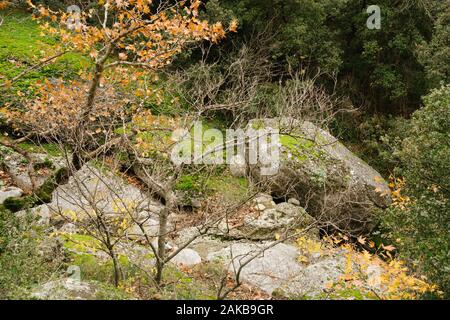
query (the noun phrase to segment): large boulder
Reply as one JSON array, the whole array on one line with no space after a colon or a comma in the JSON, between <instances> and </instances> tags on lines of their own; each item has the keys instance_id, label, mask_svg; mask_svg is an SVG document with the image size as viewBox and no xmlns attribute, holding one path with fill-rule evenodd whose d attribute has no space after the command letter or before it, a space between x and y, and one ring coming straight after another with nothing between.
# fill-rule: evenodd
<instances>
[{"instance_id":1,"label":"large boulder","mask_svg":"<svg viewBox=\"0 0 450 320\"><path fill-rule=\"evenodd\" d=\"M308 264L302 263L300 258L303 253L299 248L291 245L280 243L274 245L269 242L256 243L242 242L236 242L217 252L210 253L207 258L208 260L222 262L227 269L232 273L240 272L240 280L250 284L274 296L293 297L313 297L319 295L327 290L328 285L336 281L345 274L346 259L343 254L333 255L328 252L318 256L315 260Z\"/></svg>"},{"instance_id":2,"label":"large boulder","mask_svg":"<svg viewBox=\"0 0 450 320\"><path fill-rule=\"evenodd\" d=\"M270 192L279 197L299 199L302 206L322 224L337 227L355 233L367 232L373 227L374 216L378 208L386 208L390 203L390 189L379 173L356 156L328 132L307 121L301 121L289 118L279 119L256 119L249 122L248 126L253 129L272 128L280 130L280 160L278 172L270 176L262 175L260 168L256 165L250 167L250 173L259 182L265 184Z\"/></svg>"},{"instance_id":3,"label":"large boulder","mask_svg":"<svg viewBox=\"0 0 450 320\"><path fill-rule=\"evenodd\" d=\"M322 242L302 236L303 244L292 245L272 242L233 242L226 247L215 252L210 252L206 260L221 263L230 273L235 275L239 274L239 280L258 288L275 298L301 299L310 298L317 299L326 296L333 297L328 294L335 292L335 298L340 298L338 284L345 284L346 280L353 279L350 275L355 275L360 292L367 298L366 293L371 292L379 292L387 289L380 286L380 275L390 267L382 262L376 263L366 259L365 255L344 247L331 247Z\"/></svg>"},{"instance_id":4,"label":"large boulder","mask_svg":"<svg viewBox=\"0 0 450 320\"><path fill-rule=\"evenodd\" d=\"M301 230L306 231L309 236L315 238L319 238L319 231L317 221L307 213L305 209L299 206L290 203L284 202L276 204L271 196L267 194L259 194L250 202L250 206L246 207L244 213L236 216L223 218L219 223L209 230L209 234L224 239L231 239L233 240L244 239L256 241L272 240L283 234L291 235L297 233Z\"/></svg>"},{"instance_id":5,"label":"large boulder","mask_svg":"<svg viewBox=\"0 0 450 320\"><path fill-rule=\"evenodd\" d=\"M133 214L136 220L149 220L149 217L157 216L163 206L152 199L138 188L126 182L125 180L104 168L98 168L90 164L84 166L69 179L68 183L57 187L52 194L52 202L47 205L54 212L63 212L73 211L82 214L87 214L93 210L99 210L106 215L120 215L126 213Z\"/></svg>"},{"instance_id":6,"label":"large boulder","mask_svg":"<svg viewBox=\"0 0 450 320\"><path fill-rule=\"evenodd\" d=\"M28 211L39 217L41 224L51 225L60 228L76 216L77 223L90 219L97 214L102 214L107 219L119 219L132 217L137 222L141 223L152 238L157 235L158 215L163 207L159 202L155 201L148 195L135 186L130 184L125 180L104 168L98 168L91 164L87 164L72 176L66 184L60 185L54 190L51 196L51 202L28 210ZM137 225L131 224L126 232L130 239L137 239L143 236ZM25 215L27 211L18 211L16 215Z\"/></svg>"}]
</instances>

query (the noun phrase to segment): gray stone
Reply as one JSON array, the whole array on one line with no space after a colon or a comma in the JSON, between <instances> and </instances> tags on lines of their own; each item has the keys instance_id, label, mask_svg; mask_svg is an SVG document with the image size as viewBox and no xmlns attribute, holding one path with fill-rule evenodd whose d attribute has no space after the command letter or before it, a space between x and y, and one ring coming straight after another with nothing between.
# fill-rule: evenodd
<instances>
[{"instance_id":1,"label":"gray stone","mask_svg":"<svg viewBox=\"0 0 450 320\"><path fill-rule=\"evenodd\" d=\"M289 198L288 201L288 203L296 206L300 206L300 201L294 198Z\"/></svg>"},{"instance_id":2,"label":"gray stone","mask_svg":"<svg viewBox=\"0 0 450 320\"><path fill-rule=\"evenodd\" d=\"M299 199L308 206L308 212L319 219L325 224L330 223L337 225L341 228L353 232L367 232L373 228L375 215L378 208L385 208L391 203L389 187L380 174L356 156L328 132L319 128L310 122L297 120L290 118L282 118L280 119L256 119L249 122L248 127L264 127L279 128L281 133L281 155L279 171L274 175L270 176L262 175L258 165L250 167L250 174L258 181L267 186L271 193L281 197L290 197ZM282 134L289 132L290 136Z\"/></svg>"},{"instance_id":3,"label":"gray stone","mask_svg":"<svg viewBox=\"0 0 450 320\"><path fill-rule=\"evenodd\" d=\"M70 223L65 223L59 230L59 231L67 234L74 234L78 232L78 229L74 224Z\"/></svg>"},{"instance_id":4,"label":"gray stone","mask_svg":"<svg viewBox=\"0 0 450 320\"><path fill-rule=\"evenodd\" d=\"M68 183L58 186L52 194L52 201L47 205L52 216L65 215L70 212L76 212L79 219L88 219L87 211L93 212L95 210L102 212L102 214L113 216L122 215L131 215L138 221L151 221L158 220L158 215L162 208L161 204L153 200L139 189L134 186L129 184L121 178L106 170L101 170L91 165L85 165L69 179Z\"/></svg>"},{"instance_id":5,"label":"gray stone","mask_svg":"<svg viewBox=\"0 0 450 320\"><path fill-rule=\"evenodd\" d=\"M235 177L245 177L247 168L245 159L241 156L239 155L235 155L231 157L229 166L231 174Z\"/></svg>"},{"instance_id":6,"label":"gray stone","mask_svg":"<svg viewBox=\"0 0 450 320\"><path fill-rule=\"evenodd\" d=\"M340 276L344 275L345 272L346 260L345 256L333 256L307 266L298 273L297 275L281 285L276 289L276 293L286 297L295 298L314 297L324 292L329 284L338 280Z\"/></svg>"},{"instance_id":7,"label":"gray stone","mask_svg":"<svg viewBox=\"0 0 450 320\"><path fill-rule=\"evenodd\" d=\"M260 203L256 205L256 209L260 211L262 211L266 209L266 207L262 204Z\"/></svg>"},{"instance_id":8,"label":"gray stone","mask_svg":"<svg viewBox=\"0 0 450 320\"><path fill-rule=\"evenodd\" d=\"M22 210L15 213L17 217L23 217L28 214L30 214L38 218L37 224L42 225L43 225L47 226L51 224L52 215L49 208L46 204L45 204L26 210ZM60 217L55 217L58 218Z\"/></svg>"},{"instance_id":9,"label":"gray stone","mask_svg":"<svg viewBox=\"0 0 450 320\"><path fill-rule=\"evenodd\" d=\"M31 296L36 299L49 300L95 300L98 292L99 292L98 288L93 283L80 281L70 278L47 282L33 291Z\"/></svg>"},{"instance_id":10,"label":"gray stone","mask_svg":"<svg viewBox=\"0 0 450 320\"><path fill-rule=\"evenodd\" d=\"M182 266L193 266L201 263L203 261L202 260L199 254L194 250L189 248L186 248L182 250L173 258L172 258L171 262L177 265Z\"/></svg>"},{"instance_id":11,"label":"gray stone","mask_svg":"<svg viewBox=\"0 0 450 320\"><path fill-rule=\"evenodd\" d=\"M221 234L229 238L240 239L263 240L270 240L275 239L276 235L286 232L290 234L295 232L299 229L308 229L308 235L318 239L319 232L317 225L317 221L307 213L304 208L287 203L280 203L269 209L260 210L259 214L245 216L242 224L232 228L227 228L225 221L222 221L218 228L213 231L217 234Z\"/></svg>"},{"instance_id":12,"label":"gray stone","mask_svg":"<svg viewBox=\"0 0 450 320\"><path fill-rule=\"evenodd\" d=\"M29 175L29 164L27 159L20 154L10 149L4 148L0 151L4 154L3 159L3 164L6 170L13 180L16 185L22 189L28 192L33 190L31 179ZM51 163L53 167L46 170L37 170L34 178L36 183L35 188L39 187L50 177L54 170L60 169L65 166L65 160L61 157L54 157L47 154L37 153L31 153L30 156L35 165L47 162Z\"/></svg>"},{"instance_id":13,"label":"gray stone","mask_svg":"<svg viewBox=\"0 0 450 320\"><path fill-rule=\"evenodd\" d=\"M19 197L23 195L23 190L19 188L15 187L8 187L6 188L2 188L4 189L0 190L0 204L3 204L6 199L12 197Z\"/></svg>"},{"instance_id":14,"label":"gray stone","mask_svg":"<svg viewBox=\"0 0 450 320\"><path fill-rule=\"evenodd\" d=\"M153 219L149 219L145 221L145 223L141 226L144 230L145 234L143 233L141 228L136 224L134 224L127 230L126 231L126 235L129 239L134 240L142 240L145 236L146 235L151 238L155 237L158 235L159 225L158 221L157 221Z\"/></svg>"},{"instance_id":15,"label":"gray stone","mask_svg":"<svg viewBox=\"0 0 450 320\"><path fill-rule=\"evenodd\" d=\"M259 245L251 243L236 243L216 253L212 253L207 257L209 261L222 261L231 273L241 269L241 280L249 283L261 289L270 294L276 289L293 278L302 271L303 267L297 262L298 253L295 247L280 243L266 250L265 249L271 243L264 243ZM241 268L245 263L246 265Z\"/></svg>"},{"instance_id":16,"label":"gray stone","mask_svg":"<svg viewBox=\"0 0 450 320\"><path fill-rule=\"evenodd\" d=\"M338 280L345 274L346 262L346 251L331 251L327 250L315 261L306 265L299 262L300 251L297 247L281 243L265 242L260 243L238 242L232 244L225 248L209 254L206 260L220 262L232 273L240 271L241 280L254 286L276 297L301 298L307 297L312 298L316 297L327 290L328 285Z\"/></svg>"}]
</instances>

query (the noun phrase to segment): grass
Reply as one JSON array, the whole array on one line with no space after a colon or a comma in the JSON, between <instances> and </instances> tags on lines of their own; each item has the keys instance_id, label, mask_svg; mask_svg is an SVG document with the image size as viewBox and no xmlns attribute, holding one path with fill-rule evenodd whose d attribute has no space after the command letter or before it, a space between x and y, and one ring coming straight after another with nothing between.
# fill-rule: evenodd
<instances>
[{"instance_id":1,"label":"grass","mask_svg":"<svg viewBox=\"0 0 450 320\"><path fill-rule=\"evenodd\" d=\"M62 155L62 153L58 145L50 143L35 144L27 142L24 142L19 144L19 148L20 147L25 150L32 153L46 153L50 156L52 156L57 157Z\"/></svg>"},{"instance_id":2,"label":"grass","mask_svg":"<svg viewBox=\"0 0 450 320\"><path fill-rule=\"evenodd\" d=\"M10 79L16 76L31 66L36 64L43 58L49 57L56 53L55 48L57 41L56 37L42 36L41 31L37 22L33 20L31 14L19 11L5 11L3 14L4 21L0 28L0 83L4 83L5 79ZM89 66L89 59L79 54L73 53L68 53L56 59L54 63L49 64L38 70L33 71L24 76L12 85L12 91L17 93L19 91L26 95L32 93L33 84L48 78L60 78L69 79L77 77L79 71Z\"/></svg>"}]
</instances>

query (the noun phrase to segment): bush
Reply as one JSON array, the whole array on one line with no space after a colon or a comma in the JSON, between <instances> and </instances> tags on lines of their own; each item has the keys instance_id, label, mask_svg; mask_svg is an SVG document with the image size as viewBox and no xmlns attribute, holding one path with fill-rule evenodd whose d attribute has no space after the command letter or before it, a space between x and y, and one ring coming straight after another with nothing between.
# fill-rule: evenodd
<instances>
[{"instance_id":1,"label":"bush","mask_svg":"<svg viewBox=\"0 0 450 320\"><path fill-rule=\"evenodd\" d=\"M338 116L333 121L331 129L334 135L343 140L345 144L353 152L382 174L386 178L393 173L401 168L402 162L399 156L399 151L403 140L409 136L410 130L410 121L402 117L385 116L380 114L356 117L351 113Z\"/></svg>"},{"instance_id":2,"label":"bush","mask_svg":"<svg viewBox=\"0 0 450 320\"><path fill-rule=\"evenodd\" d=\"M403 141L400 156L404 164L403 173L406 182L404 190L397 189L394 193L394 205L382 217L382 224L386 231L386 236L396 242L401 254L415 266L417 270L424 273L433 281L440 285L446 296L450 296L450 236L449 232L450 192L450 85L435 90L424 98L424 107L413 114L410 137Z\"/></svg>"},{"instance_id":3,"label":"bush","mask_svg":"<svg viewBox=\"0 0 450 320\"><path fill-rule=\"evenodd\" d=\"M28 298L29 290L35 285L47 280L59 268L60 259L55 259L50 261L39 251L43 248L40 247L43 237L43 230L36 226L35 218L28 216L19 218L9 211L0 207L0 299L15 299Z\"/></svg>"}]
</instances>

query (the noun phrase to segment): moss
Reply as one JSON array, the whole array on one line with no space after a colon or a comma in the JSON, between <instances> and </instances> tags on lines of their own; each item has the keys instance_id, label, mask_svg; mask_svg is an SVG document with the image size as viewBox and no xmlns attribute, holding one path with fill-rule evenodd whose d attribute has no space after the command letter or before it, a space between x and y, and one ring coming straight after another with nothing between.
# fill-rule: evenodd
<instances>
[{"instance_id":1,"label":"moss","mask_svg":"<svg viewBox=\"0 0 450 320\"><path fill-rule=\"evenodd\" d=\"M37 22L32 19L32 15L25 12L6 10L2 15L4 20L0 30L0 75L8 79L13 78L41 59L51 56L55 51L54 46L59 41L55 37L49 36L41 37L41 31ZM0 102L8 102L14 104L19 104L19 100L15 94L19 91L23 93L26 97L32 97L35 92L35 84L40 81L50 78L60 78L69 79L78 78L79 71L91 67L90 59L77 53L67 53L42 68L31 71L13 83L10 93L6 93L0 96Z\"/></svg>"},{"instance_id":2,"label":"moss","mask_svg":"<svg viewBox=\"0 0 450 320\"><path fill-rule=\"evenodd\" d=\"M63 234L62 237L64 242L64 246L65 248L74 250L78 252L85 252L87 247L88 248L98 248L100 244L98 240L93 237L88 235L74 234Z\"/></svg>"},{"instance_id":3,"label":"moss","mask_svg":"<svg viewBox=\"0 0 450 320\"><path fill-rule=\"evenodd\" d=\"M201 191L201 187L199 184L199 177L195 175L185 175L180 178L177 183L175 187L176 190L187 191L192 191L199 192Z\"/></svg>"},{"instance_id":4,"label":"moss","mask_svg":"<svg viewBox=\"0 0 450 320\"><path fill-rule=\"evenodd\" d=\"M322 294L315 297L313 298L316 299L323 299L344 300L359 300L376 299L376 296L372 294L364 292L354 287L350 287L348 288L340 289L332 292L330 293Z\"/></svg>"},{"instance_id":5,"label":"moss","mask_svg":"<svg viewBox=\"0 0 450 320\"><path fill-rule=\"evenodd\" d=\"M97 287L98 289L97 293L96 294L96 299L101 300L126 300L135 299L132 296L123 290L112 285L105 283L98 283Z\"/></svg>"},{"instance_id":6,"label":"moss","mask_svg":"<svg viewBox=\"0 0 450 320\"><path fill-rule=\"evenodd\" d=\"M234 201L238 201L244 198L247 193L249 186L249 181L244 177L236 177L232 176L229 172L225 172L227 173L218 176L214 176L210 178L207 184L208 188L213 193L219 193L226 199Z\"/></svg>"},{"instance_id":7,"label":"moss","mask_svg":"<svg viewBox=\"0 0 450 320\"><path fill-rule=\"evenodd\" d=\"M26 196L17 198L14 197L8 198L4 201L3 205L4 207L12 212L15 212L28 209L33 207L36 202L36 197L32 196Z\"/></svg>"},{"instance_id":8,"label":"moss","mask_svg":"<svg viewBox=\"0 0 450 320\"><path fill-rule=\"evenodd\" d=\"M285 147L299 162L304 162L309 159L317 160L321 160L325 158L325 153L317 143L308 139L299 137L295 137L288 135L280 135L280 141L281 145Z\"/></svg>"},{"instance_id":9,"label":"moss","mask_svg":"<svg viewBox=\"0 0 450 320\"><path fill-rule=\"evenodd\" d=\"M252 125L252 129L257 130L259 130L265 128L265 124L264 120L258 120L260 119L253 121Z\"/></svg>"},{"instance_id":10,"label":"moss","mask_svg":"<svg viewBox=\"0 0 450 320\"><path fill-rule=\"evenodd\" d=\"M52 156L57 157L62 155L60 148L58 145L50 143L35 144L35 143L28 142L24 142L19 144L19 148L20 147L25 150L32 153L46 153L50 156Z\"/></svg>"},{"instance_id":11,"label":"moss","mask_svg":"<svg viewBox=\"0 0 450 320\"><path fill-rule=\"evenodd\" d=\"M34 164L34 170L38 170L46 168L50 169L54 169L55 168L52 162L47 158L42 162Z\"/></svg>"},{"instance_id":12,"label":"moss","mask_svg":"<svg viewBox=\"0 0 450 320\"><path fill-rule=\"evenodd\" d=\"M43 203L47 203L51 201L53 192L58 186L60 184L66 181L69 176L69 173L67 168L60 168L48 178L47 179L44 183L36 192L36 196L39 200L39 202Z\"/></svg>"}]
</instances>

